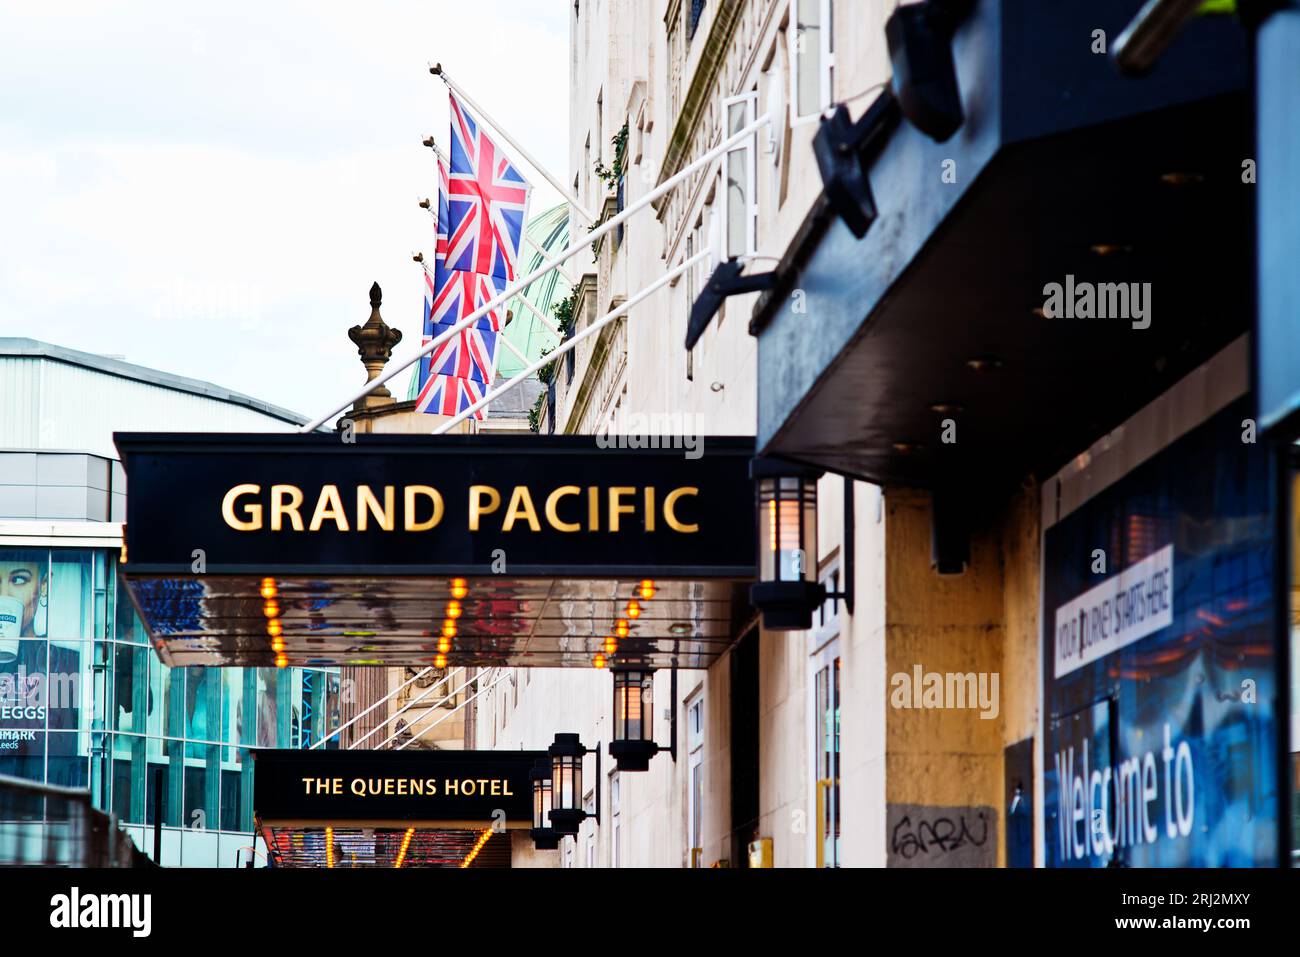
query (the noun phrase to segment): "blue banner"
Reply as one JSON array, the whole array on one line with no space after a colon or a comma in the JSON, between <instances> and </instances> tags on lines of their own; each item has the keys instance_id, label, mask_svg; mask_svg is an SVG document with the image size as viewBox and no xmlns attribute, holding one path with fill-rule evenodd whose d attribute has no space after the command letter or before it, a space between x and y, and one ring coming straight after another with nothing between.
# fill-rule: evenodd
<instances>
[{"instance_id":1,"label":"blue banner","mask_svg":"<svg viewBox=\"0 0 1300 957\"><path fill-rule=\"evenodd\" d=\"M1268 446L1244 440L1242 422L1250 413L1244 401L1234 404L1142 464L1050 528L1044 536L1045 841L1047 866L1219 867L1276 865L1279 819L1277 752L1282 716L1277 713L1276 634L1274 483Z\"/></svg>"}]
</instances>

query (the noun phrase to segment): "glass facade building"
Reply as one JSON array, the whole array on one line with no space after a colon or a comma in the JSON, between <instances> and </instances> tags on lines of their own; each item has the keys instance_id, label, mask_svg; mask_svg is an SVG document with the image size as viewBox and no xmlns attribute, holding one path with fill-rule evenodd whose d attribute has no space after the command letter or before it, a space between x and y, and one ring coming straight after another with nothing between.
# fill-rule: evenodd
<instances>
[{"instance_id":1,"label":"glass facade building","mask_svg":"<svg viewBox=\"0 0 1300 957\"><path fill-rule=\"evenodd\" d=\"M133 431L264 432L297 427L307 420L295 413L206 382L30 339L0 338L0 635L0 774L86 790L94 807L115 816L141 850L153 856L153 824L162 823L161 862L169 866L231 866L249 861L253 839L251 754L258 748L309 747L338 716L340 678L333 672L265 669L169 668L160 661L117 576L128 492L113 435ZM60 825L47 814L43 826L47 833Z\"/></svg>"},{"instance_id":2,"label":"glass facade building","mask_svg":"<svg viewBox=\"0 0 1300 957\"><path fill-rule=\"evenodd\" d=\"M157 794L161 793L165 864L232 866L253 842L251 752L258 748L307 748L338 725L340 680L336 670L169 667L159 660L117 577L118 556L107 550L0 546L0 773L90 791L96 805L116 815L142 849L152 851L151 828L159 814Z\"/></svg>"}]
</instances>

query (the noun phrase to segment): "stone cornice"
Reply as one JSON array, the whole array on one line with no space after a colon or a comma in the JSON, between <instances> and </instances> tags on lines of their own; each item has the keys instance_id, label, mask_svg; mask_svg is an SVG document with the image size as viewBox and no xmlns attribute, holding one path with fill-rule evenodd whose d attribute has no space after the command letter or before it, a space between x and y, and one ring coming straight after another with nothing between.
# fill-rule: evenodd
<instances>
[{"instance_id":1,"label":"stone cornice","mask_svg":"<svg viewBox=\"0 0 1300 957\"><path fill-rule=\"evenodd\" d=\"M691 141L711 94L718 74L725 62L745 0L721 0L715 13L702 51L671 134L657 183L662 183L677 172L683 164ZM660 212L667 197L662 197L653 205Z\"/></svg>"}]
</instances>

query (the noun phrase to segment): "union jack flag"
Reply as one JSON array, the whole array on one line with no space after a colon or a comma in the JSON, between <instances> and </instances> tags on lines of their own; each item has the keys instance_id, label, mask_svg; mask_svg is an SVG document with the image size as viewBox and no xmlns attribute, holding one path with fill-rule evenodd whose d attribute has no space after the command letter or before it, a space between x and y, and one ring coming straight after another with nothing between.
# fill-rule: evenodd
<instances>
[{"instance_id":1,"label":"union jack flag","mask_svg":"<svg viewBox=\"0 0 1300 957\"><path fill-rule=\"evenodd\" d=\"M420 361L417 411L453 415L476 401L495 378L500 320L499 310L493 310L441 343ZM439 159L440 192L435 227L437 235L434 269L425 269L425 301L422 345L426 345L436 337L447 332L504 290L504 282L491 276L447 268L445 261L446 235L446 169ZM460 379L466 382L437 382L448 378ZM482 419L482 410L476 410L475 417Z\"/></svg>"},{"instance_id":2,"label":"union jack flag","mask_svg":"<svg viewBox=\"0 0 1300 957\"><path fill-rule=\"evenodd\" d=\"M445 375L433 375L423 384L417 397L416 411L450 416L469 408L472 404L482 398L487 388L481 383L474 380ZM471 414L478 420L483 420L486 408L482 407Z\"/></svg>"},{"instance_id":3,"label":"union jack flag","mask_svg":"<svg viewBox=\"0 0 1300 957\"><path fill-rule=\"evenodd\" d=\"M451 375L475 380L480 383L490 383L495 377L498 342L498 333L494 330L482 328L476 324L457 332L448 339L440 343L428 356L430 374ZM453 328L451 324L438 323L433 326L432 334L425 337L424 344Z\"/></svg>"},{"instance_id":4,"label":"union jack flag","mask_svg":"<svg viewBox=\"0 0 1300 957\"><path fill-rule=\"evenodd\" d=\"M526 221L531 185L452 93L450 94L451 140L448 188L447 246L446 261L451 269L480 273L506 280L516 279L516 266Z\"/></svg>"}]
</instances>

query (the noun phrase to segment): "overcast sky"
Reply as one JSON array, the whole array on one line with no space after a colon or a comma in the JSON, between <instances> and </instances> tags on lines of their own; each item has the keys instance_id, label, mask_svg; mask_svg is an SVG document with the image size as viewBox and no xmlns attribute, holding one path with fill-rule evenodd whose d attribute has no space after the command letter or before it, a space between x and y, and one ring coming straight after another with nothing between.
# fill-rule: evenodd
<instances>
[{"instance_id":1,"label":"overcast sky","mask_svg":"<svg viewBox=\"0 0 1300 957\"><path fill-rule=\"evenodd\" d=\"M383 317L405 334L394 357L409 357L419 342L423 287L411 250L432 251L428 216L415 203L436 189L431 153L420 145L425 134L447 144L446 87L426 70L436 60L536 156L567 180L567 9L565 0L497 0L355 3L239 2L0 2L0 335L26 336L217 383L314 417L364 383L364 373L345 331L368 318L367 289L376 279L384 289ZM535 175L534 212L557 202L557 194Z\"/></svg>"}]
</instances>

